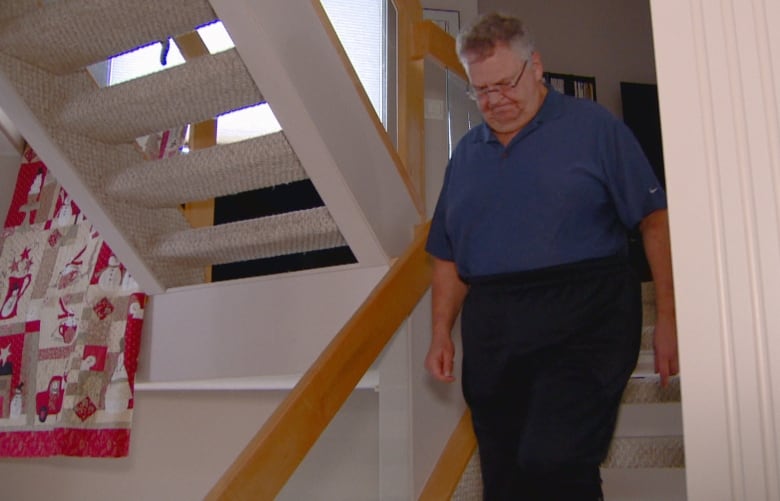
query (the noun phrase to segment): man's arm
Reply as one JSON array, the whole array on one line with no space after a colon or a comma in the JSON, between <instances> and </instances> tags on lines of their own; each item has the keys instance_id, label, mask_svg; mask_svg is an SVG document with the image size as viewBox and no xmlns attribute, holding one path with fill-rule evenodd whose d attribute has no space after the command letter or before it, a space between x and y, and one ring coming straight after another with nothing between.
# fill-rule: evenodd
<instances>
[{"instance_id":1,"label":"man's arm","mask_svg":"<svg viewBox=\"0 0 780 501\"><path fill-rule=\"evenodd\" d=\"M657 316L654 334L655 372L660 374L662 387L667 385L669 376L676 375L679 371L676 322L672 273L670 241L668 223L668 211L665 209L652 212L643 219L639 226L643 239L643 245L655 286Z\"/></svg>"},{"instance_id":2,"label":"man's arm","mask_svg":"<svg viewBox=\"0 0 780 501\"><path fill-rule=\"evenodd\" d=\"M432 291L432 337L428 353L425 360L425 367L433 377L441 381L450 382L454 381L453 371L454 351L454 346L451 339L451 331L461 307L467 291L467 285L460 280L454 262L440 259L433 257Z\"/></svg>"}]
</instances>

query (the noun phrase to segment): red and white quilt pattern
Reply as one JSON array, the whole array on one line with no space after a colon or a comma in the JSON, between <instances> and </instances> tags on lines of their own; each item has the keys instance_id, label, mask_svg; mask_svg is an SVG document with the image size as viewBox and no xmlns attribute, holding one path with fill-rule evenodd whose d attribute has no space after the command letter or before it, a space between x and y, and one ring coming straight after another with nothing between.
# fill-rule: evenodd
<instances>
[{"instance_id":1,"label":"red and white quilt pattern","mask_svg":"<svg viewBox=\"0 0 780 501\"><path fill-rule=\"evenodd\" d=\"M56 455L103 457L127 456L133 405L133 388L146 297L109 248L32 150L28 148L21 166L13 199L0 238L0 457L38 457Z\"/></svg>"}]
</instances>

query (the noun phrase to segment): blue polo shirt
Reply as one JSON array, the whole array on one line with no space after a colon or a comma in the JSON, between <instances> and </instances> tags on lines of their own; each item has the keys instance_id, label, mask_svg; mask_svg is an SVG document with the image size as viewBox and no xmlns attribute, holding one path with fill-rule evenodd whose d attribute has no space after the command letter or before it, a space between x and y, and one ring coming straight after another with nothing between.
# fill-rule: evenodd
<instances>
[{"instance_id":1,"label":"blue polo shirt","mask_svg":"<svg viewBox=\"0 0 780 501\"><path fill-rule=\"evenodd\" d=\"M548 93L537 115L504 147L485 123L474 127L459 141L447 167L444 182L433 218L426 249L432 256L455 262L460 275L464 278L535 269L594 258L627 253L627 230L634 228L649 213L666 207L666 197L637 141L624 123L593 101L571 98L548 87Z\"/></svg>"}]
</instances>

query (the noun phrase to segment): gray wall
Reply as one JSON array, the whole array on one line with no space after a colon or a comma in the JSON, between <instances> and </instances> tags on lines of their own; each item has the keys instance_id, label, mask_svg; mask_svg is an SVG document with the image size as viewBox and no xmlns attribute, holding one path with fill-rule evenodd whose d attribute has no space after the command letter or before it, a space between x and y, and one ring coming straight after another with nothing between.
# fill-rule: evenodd
<instances>
[{"instance_id":1,"label":"gray wall","mask_svg":"<svg viewBox=\"0 0 780 501\"><path fill-rule=\"evenodd\" d=\"M537 45L547 71L595 76L596 80L598 101L618 116L622 116L619 82L656 83L650 9L648 0L525 0L521 2L506 0L478 0L479 13L499 11L520 16L528 23L536 37Z\"/></svg>"}]
</instances>

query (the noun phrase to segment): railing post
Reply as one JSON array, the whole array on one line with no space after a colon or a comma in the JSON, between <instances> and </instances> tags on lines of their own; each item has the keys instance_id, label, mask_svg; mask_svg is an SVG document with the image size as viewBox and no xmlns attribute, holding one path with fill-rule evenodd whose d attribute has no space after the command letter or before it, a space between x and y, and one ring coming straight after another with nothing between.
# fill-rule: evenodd
<instances>
[{"instance_id":1,"label":"railing post","mask_svg":"<svg viewBox=\"0 0 780 501\"><path fill-rule=\"evenodd\" d=\"M424 60L415 57L415 28L423 20L422 9L419 0L395 0L398 13L397 22L398 36L397 42L398 61L398 152L412 181L413 185L424 205L425 188L424 121Z\"/></svg>"}]
</instances>

